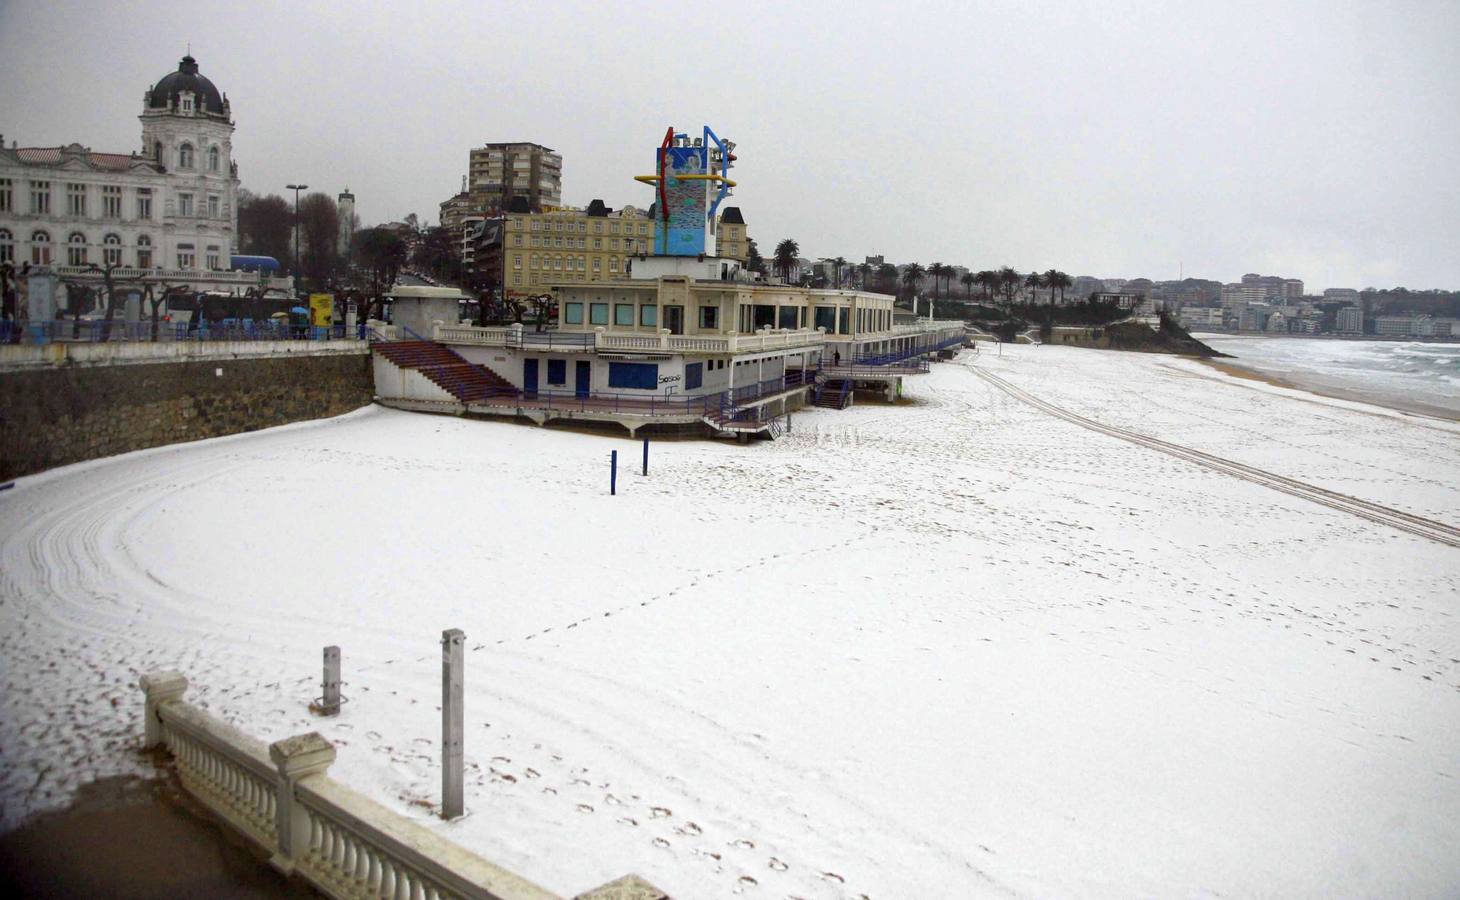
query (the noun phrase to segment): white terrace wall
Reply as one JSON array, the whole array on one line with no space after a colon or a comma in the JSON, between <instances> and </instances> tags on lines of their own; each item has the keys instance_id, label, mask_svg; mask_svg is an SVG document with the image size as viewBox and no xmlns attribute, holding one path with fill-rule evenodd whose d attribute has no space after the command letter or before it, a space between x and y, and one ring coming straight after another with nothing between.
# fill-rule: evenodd
<instances>
[{"instance_id":1,"label":"white terrace wall","mask_svg":"<svg viewBox=\"0 0 1460 900\"><path fill-rule=\"evenodd\" d=\"M329 897L409 900L560 900L555 894L464 849L329 778L326 773L337 752L318 732L292 737L267 745L184 701L188 681L178 672L161 672L143 676L140 683L145 695L145 745L164 748L172 755L182 785L225 822L272 855L269 863L284 873L299 876ZM660 899L666 895L635 876L629 876L579 895L577 900Z\"/></svg>"}]
</instances>

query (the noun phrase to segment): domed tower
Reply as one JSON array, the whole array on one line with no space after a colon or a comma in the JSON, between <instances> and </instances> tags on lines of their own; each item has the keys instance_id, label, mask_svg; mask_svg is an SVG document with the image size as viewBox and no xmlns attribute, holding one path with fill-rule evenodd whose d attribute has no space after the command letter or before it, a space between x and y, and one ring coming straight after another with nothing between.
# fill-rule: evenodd
<instances>
[{"instance_id":1,"label":"domed tower","mask_svg":"<svg viewBox=\"0 0 1460 900\"><path fill-rule=\"evenodd\" d=\"M197 61L189 55L183 57L176 71L166 74L144 94L142 119L143 155L153 160L168 174L166 195L154 204L154 217L159 217L168 234L168 243L194 252L196 266L228 268L228 256L233 254L237 231L236 207L238 184L237 169L231 158L231 138L234 128L228 98L207 78L200 73ZM169 246L163 265L168 268L187 267ZM210 264L209 256L221 257Z\"/></svg>"}]
</instances>

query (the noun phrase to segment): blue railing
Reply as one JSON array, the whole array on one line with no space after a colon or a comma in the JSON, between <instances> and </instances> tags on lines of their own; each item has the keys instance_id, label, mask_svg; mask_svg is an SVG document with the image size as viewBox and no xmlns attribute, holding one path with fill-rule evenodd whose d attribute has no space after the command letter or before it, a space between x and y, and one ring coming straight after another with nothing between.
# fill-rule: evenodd
<instances>
[{"instance_id":1,"label":"blue railing","mask_svg":"<svg viewBox=\"0 0 1460 900\"><path fill-rule=\"evenodd\" d=\"M47 344L55 342L81 343L115 342L244 341L311 340L315 341L353 339L343 323L330 326L297 325L271 320L226 319L215 322L158 322L155 327L150 321L60 320L24 323L0 322L0 343Z\"/></svg>"},{"instance_id":2,"label":"blue railing","mask_svg":"<svg viewBox=\"0 0 1460 900\"><path fill-rule=\"evenodd\" d=\"M521 407L546 410L616 413L643 416L685 415L712 416L724 421L747 422L763 422L763 408L744 405L814 381L814 372L809 371L759 382L716 393L690 397L680 394L633 394L614 392L596 392L581 394L571 391L538 390L520 392L516 401Z\"/></svg>"}]
</instances>

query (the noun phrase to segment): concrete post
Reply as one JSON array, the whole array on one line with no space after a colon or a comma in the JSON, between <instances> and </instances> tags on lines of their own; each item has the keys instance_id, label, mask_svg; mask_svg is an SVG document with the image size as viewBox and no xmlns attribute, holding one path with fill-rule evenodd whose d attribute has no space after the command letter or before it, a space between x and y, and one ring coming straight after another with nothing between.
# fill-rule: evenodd
<instances>
[{"instance_id":1,"label":"concrete post","mask_svg":"<svg viewBox=\"0 0 1460 900\"><path fill-rule=\"evenodd\" d=\"M307 853L309 848L310 830L308 816L295 800L295 787L304 778L324 773L336 758L336 750L332 744L315 731L277 741L270 745L269 754L280 776L276 801L276 831L279 852L269 861L275 868L286 873L292 871L295 861Z\"/></svg>"},{"instance_id":2,"label":"concrete post","mask_svg":"<svg viewBox=\"0 0 1460 900\"><path fill-rule=\"evenodd\" d=\"M336 715L340 712L341 702L340 692L341 680L341 658L340 647L331 645L323 649L323 681L321 707L322 714L330 716Z\"/></svg>"},{"instance_id":3,"label":"concrete post","mask_svg":"<svg viewBox=\"0 0 1460 900\"><path fill-rule=\"evenodd\" d=\"M187 690L188 682L185 676L175 670L142 675L139 683L145 695L145 723L144 748L149 749L159 746L163 742L162 725L159 709L162 704L174 700L180 700Z\"/></svg>"},{"instance_id":4,"label":"concrete post","mask_svg":"<svg viewBox=\"0 0 1460 900\"><path fill-rule=\"evenodd\" d=\"M463 711L464 689L464 633L459 629L448 629L442 635L442 816L448 820L462 816L464 809L463 792L464 774L464 718Z\"/></svg>"}]
</instances>

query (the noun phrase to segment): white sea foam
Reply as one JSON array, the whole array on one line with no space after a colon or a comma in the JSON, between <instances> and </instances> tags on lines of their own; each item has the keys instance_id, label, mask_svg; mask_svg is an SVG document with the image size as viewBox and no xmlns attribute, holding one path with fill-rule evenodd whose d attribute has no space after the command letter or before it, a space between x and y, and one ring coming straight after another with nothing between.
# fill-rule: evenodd
<instances>
[{"instance_id":1,"label":"white sea foam","mask_svg":"<svg viewBox=\"0 0 1460 900\"><path fill-rule=\"evenodd\" d=\"M1382 404L1417 404L1460 413L1460 354L1454 344L1410 342L1219 336L1204 334L1199 337L1215 349L1235 357L1234 364L1317 390L1334 389L1358 394Z\"/></svg>"}]
</instances>

